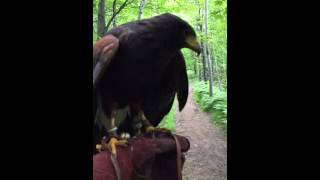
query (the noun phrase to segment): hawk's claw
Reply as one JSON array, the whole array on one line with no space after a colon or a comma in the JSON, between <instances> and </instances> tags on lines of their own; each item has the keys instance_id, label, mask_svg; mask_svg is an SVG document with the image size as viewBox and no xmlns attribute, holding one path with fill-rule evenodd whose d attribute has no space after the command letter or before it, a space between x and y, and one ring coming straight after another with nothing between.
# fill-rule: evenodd
<instances>
[{"instance_id":1,"label":"hawk's claw","mask_svg":"<svg viewBox=\"0 0 320 180\"><path fill-rule=\"evenodd\" d=\"M151 126L150 126L146 128L146 133L151 133L152 135L152 137L154 137L156 132L168 133L172 132L171 131L165 128L158 128Z\"/></svg>"},{"instance_id":2,"label":"hawk's claw","mask_svg":"<svg viewBox=\"0 0 320 180\"><path fill-rule=\"evenodd\" d=\"M116 146L121 146L126 147L127 145L127 140L118 140L117 138L113 137L112 136L107 144L105 141L102 141L102 144L100 144L96 145L97 150L100 151L107 149L109 149L111 151L112 155L116 155Z\"/></svg>"},{"instance_id":3,"label":"hawk's claw","mask_svg":"<svg viewBox=\"0 0 320 180\"><path fill-rule=\"evenodd\" d=\"M127 140L119 140L113 137L109 140L109 141L107 146L109 150L110 150L113 155L116 155L116 146L121 146L126 147L127 145Z\"/></svg>"}]
</instances>

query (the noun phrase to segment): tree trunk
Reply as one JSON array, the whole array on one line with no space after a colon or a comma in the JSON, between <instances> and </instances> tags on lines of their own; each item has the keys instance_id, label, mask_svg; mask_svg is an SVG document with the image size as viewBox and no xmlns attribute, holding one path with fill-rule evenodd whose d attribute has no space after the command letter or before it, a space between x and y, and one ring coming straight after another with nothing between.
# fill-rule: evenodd
<instances>
[{"instance_id":1,"label":"tree trunk","mask_svg":"<svg viewBox=\"0 0 320 180\"><path fill-rule=\"evenodd\" d=\"M141 0L138 12L138 20L140 20L143 12L144 6L145 8L146 0Z\"/></svg>"},{"instance_id":2,"label":"tree trunk","mask_svg":"<svg viewBox=\"0 0 320 180\"><path fill-rule=\"evenodd\" d=\"M99 0L98 9L98 14L97 31L97 35L98 35L97 39L98 39L104 36L104 30L106 22L105 21L105 0Z\"/></svg>"},{"instance_id":3,"label":"tree trunk","mask_svg":"<svg viewBox=\"0 0 320 180\"><path fill-rule=\"evenodd\" d=\"M116 27L116 18L117 20L116 16L114 16L116 12L116 0L114 0L113 6L112 9L112 14L114 17L112 21L112 27Z\"/></svg>"},{"instance_id":4,"label":"tree trunk","mask_svg":"<svg viewBox=\"0 0 320 180\"><path fill-rule=\"evenodd\" d=\"M221 71L220 73L216 58L214 57L213 59L215 63L215 67L216 77L217 77L219 90L221 91Z\"/></svg>"},{"instance_id":5,"label":"tree trunk","mask_svg":"<svg viewBox=\"0 0 320 180\"><path fill-rule=\"evenodd\" d=\"M200 42L202 54L201 52L201 61L200 65L202 62L202 68L199 67L200 78L198 79L202 80L207 81L207 76L206 55L204 52L205 52L205 44L204 40L201 40ZM200 7L199 10L200 21L198 25L200 33L201 32L205 31L203 29L203 25L201 21L203 18L203 11Z\"/></svg>"},{"instance_id":6,"label":"tree trunk","mask_svg":"<svg viewBox=\"0 0 320 180\"><path fill-rule=\"evenodd\" d=\"M211 61L210 54L208 52L208 43L205 43L205 55L206 53L205 57L207 66L207 73L208 77L207 78L209 82L209 96L212 96L213 92L213 81L212 74L211 65Z\"/></svg>"},{"instance_id":7,"label":"tree trunk","mask_svg":"<svg viewBox=\"0 0 320 180\"><path fill-rule=\"evenodd\" d=\"M207 72L206 68L207 70L206 66L207 68L206 63L207 62L206 59L207 59L205 51L206 51L205 44L205 42L203 41L201 41L201 45L202 53L201 52L202 56L202 66L203 64L202 71L202 75L203 73L202 79L205 81L207 81Z\"/></svg>"},{"instance_id":8,"label":"tree trunk","mask_svg":"<svg viewBox=\"0 0 320 180\"><path fill-rule=\"evenodd\" d=\"M221 73L218 66L216 57L214 55L213 48L209 46L208 45L209 50L209 54L212 58L211 64L212 76L213 81L214 83L214 79L216 79L218 82L218 87L221 92ZM216 78L214 78L215 76Z\"/></svg>"},{"instance_id":9,"label":"tree trunk","mask_svg":"<svg viewBox=\"0 0 320 180\"><path fill-rule=\"evenodd\" d=\"M208 58L209 53L208 48L208 0L205 0L205 44L204 42L205 47L204 49L205 55L207 62L208 68L209 88L209 96L212 96L213 92L213 83L211 67L210 62L211 64L210 58Z\"/></svg>"},{"instance_id":10,"label":"tree trunk","mask_svg":"<svg viewBox=\"0 0 320 180\"><path fill-rule=\"evenodd\" d=\"M197 75L200 82L202 79L202 74L203 76L201 63L203 62L203 55L202 53L200 58L199 56L199 60L198 64L197 61L195 65L197 67L198 71ZM197 22L196 31L201 32L202 32L202 21L201 23L202 17L201 8L200 6L198 10L199 16L199 18L197 18ZM201 45L201 49L203 48L202 43L202 41L200 41Z\"/></svg>"}]
</instances>

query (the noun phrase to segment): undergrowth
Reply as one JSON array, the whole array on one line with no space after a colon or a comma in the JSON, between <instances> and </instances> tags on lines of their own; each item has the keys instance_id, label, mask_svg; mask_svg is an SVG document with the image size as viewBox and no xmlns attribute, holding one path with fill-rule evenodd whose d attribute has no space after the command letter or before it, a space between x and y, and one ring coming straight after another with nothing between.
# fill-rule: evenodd
<instances>
[{"instance_id":1,"label":"undergrowth","mask_svg":"<svg viewBox=\"0 0 320 180\"><path fill-rule=\"evenodd\" d=\"M226 132L227 130L227 93L223 91L220 91L218 87L214 87L213 90L213 96L211 97L210 98L208 90L209 88L208 83L206 83L202 81L197 81L199 82L193 82L193 96L196 102L199 106L202 111L210 113L212 121L220 127Z\"/></svg>"},{"instance_id":2,"label":"undergrowth","mask_svg":"<svg viewBox=\"0 0 320 180\"><path fill-rule=\"evenodd\" d=\"M170 131L175 132L176 130L176 107L177 105L176 100L175 100L173 105L169 113L166 115L158 126L158 127L163 128L169 129Z\"/></svg>"}]
</instances>

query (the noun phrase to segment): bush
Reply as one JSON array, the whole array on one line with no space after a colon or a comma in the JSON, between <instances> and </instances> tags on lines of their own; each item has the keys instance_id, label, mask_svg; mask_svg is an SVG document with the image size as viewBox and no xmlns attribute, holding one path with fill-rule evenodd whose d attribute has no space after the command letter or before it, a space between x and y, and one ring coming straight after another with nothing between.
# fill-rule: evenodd
<instances>
[{"instance_id":1,"label":"bush","mask_svg":"<svg viewBox=\"0 0 320 180\"><path fill-rule=\"evenodd\" d=\"M174 103L169 113L166 115L158 126L158 127L163 128L169 129L170 131L175 132L176 130L176 110L177 112L176 108L177 104L176 99L175 99Z\"/></svg>"},{"instance_id":2,"label":"bush","mask_svg":"<svg viewBox=\"0 0 320 180\"><path fill-rule=\"evenodd\" d=\"M209 88L208 83L201 81L199 81L194 83L193 88L193 95L195 100L200 107L202 111L211 113L212 115L213 122L217 124L222 127L223 130L227 130L227 93L223 91L221 91L215 86L214 85L213 91L213 95L211 98L209 95L209 91L208 93Z\"/></svg>"}]
</instances>

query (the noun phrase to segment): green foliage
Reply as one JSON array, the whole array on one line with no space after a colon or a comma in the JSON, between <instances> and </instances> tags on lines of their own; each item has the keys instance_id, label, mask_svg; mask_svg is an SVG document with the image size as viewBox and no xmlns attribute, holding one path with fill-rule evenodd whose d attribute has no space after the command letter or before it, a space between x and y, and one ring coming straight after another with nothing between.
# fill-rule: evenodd
<instances>
[{"instance_id":1,"label":"green foliage","mask_svg":"<svg viewBox=\"0 0 320 180\"><path fill-rule=\"evenodd\" d=\"M188 49L182 49L182 52L185 59L187 71L188 76L189 80L192 79L196 79L197 75L194 71L194 63L198 62L197 61L197 59L195 57L195 53L191 51Z\"/></svg>"},{"instance_id":2,"label":"green foliage","mask_svg":"<svg viewBox=\"0 0 320 180\"><path fill-rule=\"evenodd\" d=\"M177 109L176 111L177 104L175 99L173 106L170 111L169 114L167 114L158 126L158 127L163 128L165 128L171 130L173 132L177 131L176 130L176 123L175 125L176 117L176 113Z\"/></svg>"},{"instance_id":3,"label":"green foliage","mask_svg":"<svg viewBox=\"0 0 320 180\"><path fill-rule=\"evenodd\" d=\"M95 43L97 39L98 36L97 33L93 32L93 43Z\"/></svg>"},{"instance_id":4,"label":"green foliage","mask_svg":"<svg viewBox=\"0 0 320 180\"><path fill-rule=\"evenodd\" d=\"M213 88L213 96L211 97L209 96L208 89L208 83L206 83L202 81L198 81L193 84L193 96L195 100L203 111L208 112L212 114L212 118L215 123L219 125L225 130L227 130L227 96L226 92L221 91L216 87Z\"/></svg>"},{"instance_id":5,"label":"green foliage","mask_svg":"<svg viewBox=\"0 0 320 180\"><path fill-rule=\"evenodd\" d=\"M213 78L214 84L212 97L209 96L208 92L209 88L207 83L203 82L199 82L199 71L203 72L202 68L203 68L201 56L197 57L193 52L188 49L183 49L182 51L185 58L188 76L189 78L189 84L193 87L194 97L202 110L211 113L215 122L225 129L226 129L227 119L227 98L226 94L227 88L227 7L227 0L208 0L208 37L205 37L204 33L199 31L199 25L204 25L204 18L202 13L204 9L205 0L147 0L141 18L143 19L164 13L171 13L176 15L187 21L196 29L199 40L207 40L209 45L209 49L213 66ZM137 20L140 2L140 0L128 0L132 2L123 9L116 17L116 24L119 25L130 21ZM170 112L165 118L161 124L161 126L172 130L175 129L176 101ZM93 44L97 38L96 30L97 28L97 18L99 0L93 0ZM112 6L113 0L105 0L106 2L105 10L106 24L112 16ZM116 9L118 9L125 0L117 0ZM219 83L221 84L221 89L217 88Z\"/></svg>"}]
</instances>

